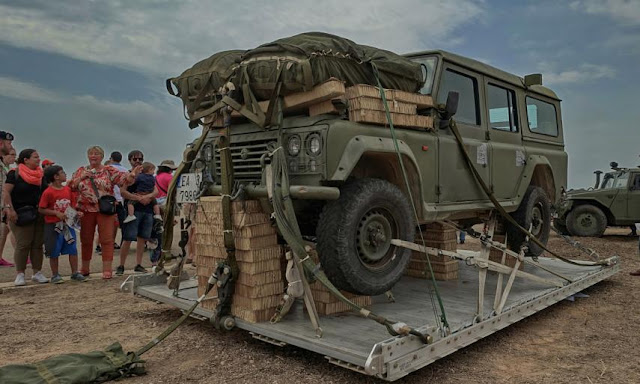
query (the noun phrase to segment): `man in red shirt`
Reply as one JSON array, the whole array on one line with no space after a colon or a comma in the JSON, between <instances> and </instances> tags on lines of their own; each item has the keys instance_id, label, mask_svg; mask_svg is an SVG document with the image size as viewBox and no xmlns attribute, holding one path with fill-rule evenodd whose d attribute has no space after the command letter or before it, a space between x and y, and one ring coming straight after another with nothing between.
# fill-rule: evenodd
<instances>
[{"instance_id":1,"label":"man in red shirt","mask_svg":"<svg viewBox=\"0 0 640 384\"><path fill-rule=\"evenodd\" d=\"M45 255L49 258L52 274L51 283L58 284L64 282L59 273L59 266L58 259L60 255L69 255L69 262L72 270L71 281L85 281L85 277L78 271L78 262L75 230L64 223L73 212L76 202L76 197L68 186L62 186L66 179L66 175L62 167L55 165L51 165L44 171L44 177L49 183L48 188L42 193L39 205L39 212L44 215L45 227L44 235ZM75 214L81 215L80 211Z\"/></svg>"}]
</instances>

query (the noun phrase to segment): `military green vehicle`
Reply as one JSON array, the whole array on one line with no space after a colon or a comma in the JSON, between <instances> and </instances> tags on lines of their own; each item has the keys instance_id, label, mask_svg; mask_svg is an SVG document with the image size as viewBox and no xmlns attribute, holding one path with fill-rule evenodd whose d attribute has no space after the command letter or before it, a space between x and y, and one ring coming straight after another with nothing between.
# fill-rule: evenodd
<instances>
[{"instance_id":1,"label":"military green vehicle","mask_svg":"<svg viewBox=\"0 0 640 384\"><path fill-rule=\"evenodd\" d=\"M612 171L606 173L601 177L602 171L596 171L596 181L594 187L585 189L570 190L557 206L557 216L554 220L554 225L561 233L576 236L598 237L602 235L608 226L631 226L640 221L640 168L620 168L617 163L611 162Z\"/></svg>"},{"instance_id":2,"label":"military green vehicle","mask_svg":"<svg viewBox=\"0 0 640 384\"><path fill-rule=\"evenodd\" d=\"M437 129L432 130L396 129L397 143L405 165L413 202L409 199L392 134L388 127L349 122L346 115L286 116L280 125L283 131L282 144L288 163L290 190L303 236L316 242L321 264L330 280L339 288L356 293L371 295L380 294L390 289L401 277L410 260L410 252L392 245L390 241L395 238L414 241L416 226L412 205L416 207L419 224L448 219L467 226L480 222L494 207L470 171L451 129L437 122L453 115L465 146L481 176L505 209L525 228L529 228L543 244L547 242L551 225L551 206L566 188L567 172L567 156L564 147L560 100L553 91L543 86L540 74L522 78L474 60L443 51L426 51L405 56L423 65L426 80L420 93L432 95L438 107L418 112L435 117ZM250 197L263 198L267 196L261 163L262 155L278 147L278 130L263 129L252 123L233 124L230 141L235 180ZM206 194L220 194L220 155L215 146L219 131L210 132L190 172L204 175ZM517 251L526 239L516 228L508 228L510 246ZM531 243L528 248L529 255L539 255L543 250ZM458 103L446 103L452 91L459 93Z\"/></svg>"}]
</instances>

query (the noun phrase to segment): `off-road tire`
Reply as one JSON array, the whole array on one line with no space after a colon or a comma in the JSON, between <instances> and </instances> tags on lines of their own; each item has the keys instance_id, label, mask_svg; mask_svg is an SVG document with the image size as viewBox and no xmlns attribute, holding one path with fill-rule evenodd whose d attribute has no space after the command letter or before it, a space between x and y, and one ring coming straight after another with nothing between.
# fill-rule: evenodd
<instances>
[{"instance_id":1,"label":"off-road tire","mask_svg":"<svg viewBox=\"0 0 640 384\"><path fill-rule=\"evenodd\" d=\"M567 216L566 223L570 234L574 236L589 237L601 237L607 226L607 218L603 211L599 208L590 204L585 204L574 207Z\"/></svg>"},{"instance_id":2,"label":"off-road tire","mask_svg":"<svg viewBox=\"0 0 640 384\"><path fill-rule=\"evenodd\" d=\"M540 220L539 227L535 226L532 230L536 237L542 244L546 245L548 241L551 227L551 205L548 197L542 188L535 186L529 186L519 207L511 216L519 225L528 230L532 223L534 216L541 216ZM515 252L519 252L521 245L525 242L526 234L510 223L508 221L506 226L507 230L509 247ZM528 249L526 253L527 256L538 256L542 254L544 250L539 246L531 241L527 244Z\"/></svg>"},{"instance_id":3,"label":"off-road tire","mask_svg":"<svg viewBox=\"0 0 640 384\"><path fill-rule=\"evenodd\" d=\"M566 222L565 222L557 219L553 220L553 225L554 227L560 234L565 235L570 235L570 234L566 225Z\"/></svg>"},{"instance_id":4,"label":"off-road tire","mask_svg":"<svg viewBox=\"0 0 640 384\"><path fill-rule=\"evenodd\" d=\"M391 289L402 276L410 260L411 254L409 250L392 246L389 242L392 237L414 242L415 232L414 214L407 198L398 187L384 180L369 178L352 180L341 188L340 199L327 203L321 215L317 229L317 248L322 267L328 278L336 287L356 294L369 295L379 295Z\"/></svg>"}]
</instances>

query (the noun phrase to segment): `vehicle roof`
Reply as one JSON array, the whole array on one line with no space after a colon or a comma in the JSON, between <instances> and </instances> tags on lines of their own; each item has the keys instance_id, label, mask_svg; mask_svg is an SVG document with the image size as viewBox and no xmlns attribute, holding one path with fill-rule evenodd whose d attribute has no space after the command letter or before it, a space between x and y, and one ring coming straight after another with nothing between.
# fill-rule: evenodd
<instances>
[{"instance_id":1,"label":"vehicle roof","mask_svg":"<svg viewBox=\"0 0 640 384\"><path fill-rule=\"evenodd\" d=\"M426 55L438 55L442 57L446 60L463 67L495 78L507 82L511 84L530 91L536 93L558 100L560 100L556 93L550 89L541 85L534 85L527 87L525 86L524 79L516 75L504 71L479 61L462 56L449 52L441 50L428 50L406 54L403 56L412 57L418 57Z\"/></svg>"}]
</instances>

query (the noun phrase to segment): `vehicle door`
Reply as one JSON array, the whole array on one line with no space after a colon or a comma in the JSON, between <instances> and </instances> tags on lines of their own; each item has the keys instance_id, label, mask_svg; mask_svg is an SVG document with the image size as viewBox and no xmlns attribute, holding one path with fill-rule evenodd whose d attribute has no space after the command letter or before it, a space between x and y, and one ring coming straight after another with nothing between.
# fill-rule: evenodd
<instances>
[{"instance_id":1,"label":"vehicle door","mask_svg":"<svg viewBox=\"0 0 640 384\"><path fill-rule=\"evenodd\" d=\"M487 78L485 83L486 113L485 119L488 123L488 133L490 141L491 155L491 187L495 196L499 201L514 198L523 174L526 158L526 154L522 140L516 92L513 87L501 82Z\"/></svg>"},{"instance_id":2,"label":"vehicle door","mask_svg":"<svg viewBox=\"0 0 640 384\"><path fill-rule=\"evenodd\" d=\"M627 201L627 206L628 218L636 223L640 223L640 172L633 172L630 177L630 184L628 196Z\"/></svg>"},{"instance_id":3,"label":"vehicle door","mask_svg":"<svg viewBox=\"0 0 640 384\"><path fill-rule=\"evenodd\" d=\"M444 104L450 91L455 91L459 93L459 105L454 119L462 137L464 144L480 175L486 183L490 184L490 153L487 137L487 128L482 123L480 111L484 109L483 100L479 97L483 91L483 76L445 62L441 75L438 92L437 102ZM450 129L439 130L438 157L438 199L440 203L484 200L488 199L468 168L454 135Z\"/></svg>"},{"instance_id":4,"label":"vehicle door","mask_svg":"<svg viewBox=\"0 0 640 384\"><path fill-rule=\"evenodd\" d=\"M604 197L607 199L612 199L608 206L616 221L615 222L627 220L628 216L628 205L627 201L629 196L629 172L626 170L619 172L613 182L612 188ZM606 205L606 200L601 202Z\"/></svg>"}]
</instances>

